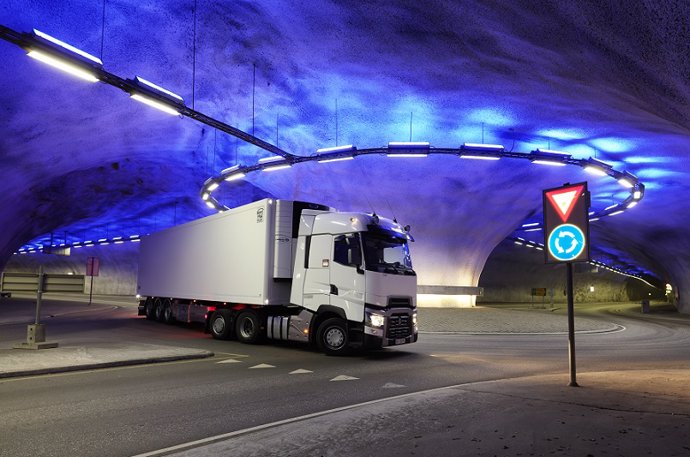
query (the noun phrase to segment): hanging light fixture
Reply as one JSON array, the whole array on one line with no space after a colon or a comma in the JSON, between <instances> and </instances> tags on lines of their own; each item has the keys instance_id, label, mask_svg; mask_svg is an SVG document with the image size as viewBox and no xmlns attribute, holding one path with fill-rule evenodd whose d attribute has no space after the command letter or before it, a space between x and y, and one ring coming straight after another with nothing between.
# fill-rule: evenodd
<instances>
[{"instance_id":1,"label":"hanging light fixture","mask_svg":"<svg viewBox=\"0 0 690 457\"><path fill-rule=\"evenodd\" d=\"M184 108L184 101L182 97L166 89L143 78L136 76L132 82L135 88L130 93L131 98L168 114L175 115L180 115L180 108Z\"/></svg>"},{"instance_id":2,"label":"hanging light fixture","mask_svg":"<svg viewBox=\"0 0 690 457\"><path fill-rule=\"evenodd\" d=\"M96 57L47 34L38 30L34 29L26 48L28 56L81 79L90 82L95 82L99 81L96 71L102 67L102 61Z\"/></svg>"}]
</instances>

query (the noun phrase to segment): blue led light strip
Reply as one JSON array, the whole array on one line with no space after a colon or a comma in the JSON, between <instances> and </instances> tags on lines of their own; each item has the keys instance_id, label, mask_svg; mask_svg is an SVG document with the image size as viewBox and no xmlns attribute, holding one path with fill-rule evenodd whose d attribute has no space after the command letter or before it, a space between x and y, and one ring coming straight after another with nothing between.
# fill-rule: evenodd
<instances>
[{"instance_id":1,"label":"blue led light strip","mask_svg":"<svg viewBox=\"0 0 690 457\"><path fill-rule=\"evenodd\" d=\"M97 246L102 246L112 244L123 244L126 242L141 242L141 235L130 235L128 236L118 236L107 238L102 238L95 240L87 240L75 242L48 245L50 244L41 245L34 243L26 244L13 253L15 255L20 255L42 253L45 248L53 248L57 249L72 248L76 249Z\"/></svg>"},{"instance_id":2,"label":"blue led light strip","mask_svg":"<svg viewBox=\"0 0 690 457\"><path fill-rule=\"evenodd\" d=\"M632 278L640 281L654 288L658 289L660 288L650 283L641 276L637 275L616 267L607 264L601 261L592 260L588 262L590 265L602 268L613 273ZM544 251L544 244L519 237L508 237L507 240L512 241L517 245L534 249L538 251Z\"/></svg>"}]
</instances>

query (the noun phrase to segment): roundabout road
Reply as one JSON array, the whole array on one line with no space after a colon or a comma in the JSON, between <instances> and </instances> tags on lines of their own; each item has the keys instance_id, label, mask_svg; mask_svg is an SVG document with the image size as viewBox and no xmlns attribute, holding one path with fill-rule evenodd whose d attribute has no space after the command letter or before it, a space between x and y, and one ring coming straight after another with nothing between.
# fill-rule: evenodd
<instances>
[{"instance_id":1,"label":"roundabout road","mask_svg":"<svg viewBox=\"0 0 690 457\"><path fill-rule=\"evenodd\" d=\"M539 375L562 376L564 385L568 380L567 337L562 334L423 334L419 343L347 358L327 357L306 347L283 344L253 346L215 340L195 330L180 326L167 326L134 317L130 309L119 307L93 314L77 313L53 318L49 325L50 335L65 344L101 344L107 341L124 341L199 348L213 351L217 356L202 360L0 380L0 408L3 412L0 434L3 438L0 455L134 455L252 427L358 403L445 386ZM576 340L579 373L618 370L654 370L690 368L690 321L679 316L636 315L633 306L614 305L575 311L577 316L624 326L625 331L577 334ZM3 334L18 334L17 324L4 324ZM536 323L543 311L513 311L532 315Z\"/></svg>"}]
</instances>

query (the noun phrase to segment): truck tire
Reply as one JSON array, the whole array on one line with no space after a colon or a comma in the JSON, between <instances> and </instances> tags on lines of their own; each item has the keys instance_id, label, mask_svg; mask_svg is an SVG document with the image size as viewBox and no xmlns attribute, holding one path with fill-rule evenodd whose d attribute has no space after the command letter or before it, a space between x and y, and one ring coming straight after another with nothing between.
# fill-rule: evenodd
<instances>
[{"instance_id":1,"label":"truck tire","mask_svg":"<svg viewBox=\"0 0 690 457\"><path fill-rule=\"evenodd\" d=\"M154 320L155 319L154 312L154 300L152 297L148 297L145 302L144 306L144 310L146 318L146 319L150 320Z\"/></svg>"},{"instance_id":2,"label":"truck tire","mask_svg":"<svg viewBox=\"0 0 690 457\"><path fill-rule=\"evenodd\" d=\"M155 298L154 303L154 317L156 321L162 322L163 320L163 300L160 298Z\"/></svg>"},{"instance_id":3,"label":"truck tire","mask_svg":"<svg viewBox=\"0 0 690 457\"><path fill-rule=\"evenodd\" d=\"M222 310L213 313L210 320L209 330L214 339L227 340L233 338L233 326L229 313Z\"/></svg>"},{"instance_id":4,"label":"truck tire","mask_svg":"<svg viewBox=\"0 0 690 457\"><path fill-rule=\"evenodd\" d=\"M164 299L162 303L162 321L167 324L171 324L175 322L175 318L173 314L172 303L170 299Z\"/></svg>"},{"instance_id":5,"label":"truck tire","mask_svg":"<svg viewBox=\"0 0 690 457\"><path fill-rule=\"evenodd\" d=\"M327 319L319 325L317 332L317 344L319 349L326 354L332 356L337 356L346 355L349 351L349 341L346 321L336 317Z\"/></svg>"},{"instance_id":6,"label":"truck tire","mask_svg":"<svg viewBox=\"0 0 690 457\"><path fill-rule=\"evenodd\" d=\"M235 324L235 333L238 341L245 343L259 343L262 339L261 320L256 312L252 310L244 310L237 316Z\"/></svg>"}]
</instances>

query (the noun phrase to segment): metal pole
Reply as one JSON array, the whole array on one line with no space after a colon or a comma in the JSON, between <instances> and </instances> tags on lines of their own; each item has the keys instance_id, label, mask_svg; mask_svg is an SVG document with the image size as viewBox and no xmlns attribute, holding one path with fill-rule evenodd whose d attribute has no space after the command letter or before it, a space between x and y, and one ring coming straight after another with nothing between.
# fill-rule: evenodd
<instances>
[{"instance_id":1,"label":"metal pole","mask_svg":"<svg viewBox=\"0 0 690 457\"><path fill-rule=\"evenodd\" d=\"M36 325L40 324L40 311L42 298L43 288L43 267L39 265L38 276L37 295L36 308L35 323Z\"/></svg>"},{"instance_id":2,"label":"metal pole","mask_svg":"<svg viewBox=\"0 0 690 457\"><path fill-rule=\"evenodd\" d=\"M566 281L567 295L568 321L569 356L570 376L569 386L574 387L578 387L576 379L576 364L575 347L574 324L574 302L573 279L573 270L572 263L568 261L567 266L567 283Z\"/></svg>"},{"instance_id":3,"label":"metal pole","mask_svg":"<svg viewBox=\"0 0 690 457\"><path fill-rule=\"evenodd\" d=\"M91 278L90 293L88 306L92 304L93 286L94 276L92 270L91 274Z\"/></svg>"}]
</instances>

